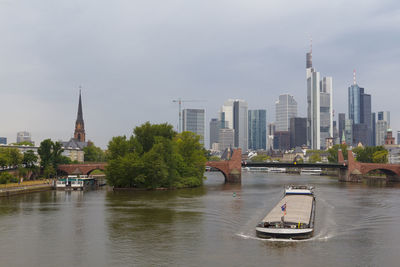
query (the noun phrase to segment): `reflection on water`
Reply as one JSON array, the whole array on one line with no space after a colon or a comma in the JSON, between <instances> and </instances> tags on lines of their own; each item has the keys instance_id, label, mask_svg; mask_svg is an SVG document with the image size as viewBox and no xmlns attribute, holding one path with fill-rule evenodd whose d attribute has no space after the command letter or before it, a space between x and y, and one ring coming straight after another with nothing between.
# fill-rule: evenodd
<instances>
[{"instance_id":1,"label":"reflection on water","mask_svg":"<svg viewBox=\"0 0 400 267\"><path fill-rule=\"evenodd\" d=\"M219 173L207 173L208 178L202 188L165 191L146 191L116 192L103 190L80 192L51 191L0 199L0 248L3 266L154 266L166 265L179 266L260 266L269 265L352 266L356 265L395 266L399 258L397 248L400 241L398 226L400 219L400 184L377 181L365 181L355 184L337 182L335 177L253 173L243 173L242 184L224 184L224 177ZM254 227L280 199L286 184L314 184L317 199L315 236L308 240L265 240L256 237Z\"/></svg>"}]
</instances>

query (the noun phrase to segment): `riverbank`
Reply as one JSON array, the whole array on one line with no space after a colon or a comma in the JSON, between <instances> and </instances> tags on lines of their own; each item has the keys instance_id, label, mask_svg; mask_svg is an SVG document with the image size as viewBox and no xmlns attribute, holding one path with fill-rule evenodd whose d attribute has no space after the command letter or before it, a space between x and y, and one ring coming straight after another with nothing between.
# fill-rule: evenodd
<instances>
[{"instance_id":1,"label":"riverbank","mask_svg":"<svg viewBox=\"0 0 400 267\"><path fill-rule=\"evenodd\" d=\"M46 180L42 181L29 181L18 184L19 183L2 185L0 187L0 197L6 197L16 195L31 193L45 191L52 190L53 188L52 182L49 180Z\"/></svg>"}]
</instances>

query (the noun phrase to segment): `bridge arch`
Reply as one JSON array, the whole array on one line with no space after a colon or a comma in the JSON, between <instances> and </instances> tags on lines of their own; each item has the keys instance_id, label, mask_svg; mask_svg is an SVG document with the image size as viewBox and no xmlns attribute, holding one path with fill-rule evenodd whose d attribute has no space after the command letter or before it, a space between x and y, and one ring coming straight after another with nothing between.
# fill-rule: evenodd
<instances>
[{"instance_id":1,"label":"bridge arch","mask_svg":"<svg viewBox=\"0 0 400 267\"><path fill-rule=\"evenodd\" d=\"M223 168L216 166L210 166L215 164L208 164L208 163L207 161L206 167L210 167L215 169L219 171L219 172L223 174L225 183L228 181L227 173L223 170Z\"/></svg>"},{"instance_id":2,"label":"bridge arch","mask_svg":"<svg viewBox=\"0 0 400 267\"><path fill-rule=\"evenodd\" d=\"M363 173L364 175L369 174L370 174L375 171L379 171L384 174L386 175L386 179L390 180L391 181L399 181L400 179L400 174L395 171L388 168L381 167L377 167L375 168L370 168L364 171L366 172Z\"/></svg>"}]
</instances>

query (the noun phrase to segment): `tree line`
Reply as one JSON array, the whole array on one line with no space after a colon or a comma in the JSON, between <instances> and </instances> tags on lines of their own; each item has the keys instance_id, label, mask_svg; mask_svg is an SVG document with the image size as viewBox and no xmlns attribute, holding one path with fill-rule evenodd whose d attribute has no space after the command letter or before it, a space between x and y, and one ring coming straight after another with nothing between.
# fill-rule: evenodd
<instances>
[{"instance_id":1,"label":"tree line","mask_svg":"<svg viewBox=\"0 0 400 267\"><path fill-rule=\"evenodd\" d=\"M126 188L142 188L153 189L162 187L167 188L176 188L200 186L203 182L206 159L206 151L200 143L200 137L192 132L185 132L178 134L174 131L172 126L166 123L162 124L151 124L148 122L135 128L132 135L128 138L125 136L117 136L112 138L108 145L108 165L106 171L107 183L115 187Z\"/></svg>"}]
</instances>

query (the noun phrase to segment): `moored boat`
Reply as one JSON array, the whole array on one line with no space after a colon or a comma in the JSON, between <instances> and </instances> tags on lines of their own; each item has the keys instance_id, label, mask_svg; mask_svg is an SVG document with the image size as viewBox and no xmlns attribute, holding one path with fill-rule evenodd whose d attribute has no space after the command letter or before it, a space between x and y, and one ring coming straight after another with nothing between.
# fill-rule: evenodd
<instances>
[{"instance_id":1,"label":"moored boat","mask_svg":"<svg viewBox=\"0 0 400 267\"><path fill-rule=\"evenodd\" d=\"M306 168L301 170L301 174L310 175L321 175L322 170L320 169L322 168Z\"/></svg>"},{"instance_id":2,"label":"moored boat","mask_svg":"<svg viewBox=\"0 0 400 267\"><path fill-rule=\"evenodd\" d=\"M285 195L279 202L256 227L256 236L263 238L271 238L304 239L309 238L313 235L314 231L315 207L315 198L313 190L313 187L307 186L298 186L292 185L285 188Z\"/></svg>"}]
</instances>

